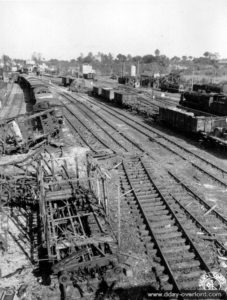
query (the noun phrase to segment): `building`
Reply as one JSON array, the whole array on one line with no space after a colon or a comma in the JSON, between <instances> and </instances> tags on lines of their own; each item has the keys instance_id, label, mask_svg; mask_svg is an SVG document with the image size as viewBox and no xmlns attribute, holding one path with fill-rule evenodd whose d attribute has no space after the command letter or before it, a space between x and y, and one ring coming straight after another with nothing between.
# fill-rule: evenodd
<instances>
[{"instance_id":1,"label":"building","mask_svg":"<svg viewBox=\"0 0 227 300\"><path fill-rule=\"evenodd\" d=\"M218 61L218 65L221 66L222 66L226 67L227 65L227 59L222 59Z\"/></svg>"}]
</instances>

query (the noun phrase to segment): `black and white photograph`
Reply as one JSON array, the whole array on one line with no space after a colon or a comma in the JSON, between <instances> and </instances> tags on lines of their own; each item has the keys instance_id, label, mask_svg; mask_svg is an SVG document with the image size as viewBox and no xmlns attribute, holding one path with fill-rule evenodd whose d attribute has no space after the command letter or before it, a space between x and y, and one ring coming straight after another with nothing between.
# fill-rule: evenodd
<instances>
[{"instance_id":1,"label":"black and white photograph","mask_svg":"<svg viewBox=\"0 0 227 300\"><path fill-rule=\"evenodd\" d=\"M227 300L227 42L227 0L0 0L0 300L184 300L188 299Z\"/></svg>"}]
</instances>

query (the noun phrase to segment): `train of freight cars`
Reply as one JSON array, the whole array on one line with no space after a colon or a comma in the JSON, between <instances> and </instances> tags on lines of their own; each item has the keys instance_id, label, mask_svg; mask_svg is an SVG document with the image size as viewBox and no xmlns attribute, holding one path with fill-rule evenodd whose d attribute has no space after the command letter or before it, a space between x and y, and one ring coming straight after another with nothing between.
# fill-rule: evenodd
<instances>
[{"instance_id":1,"label":"train of freight cars","mask_svg":"<svg viewBox=\"0 0 227 300\"><path fill-rule=\"evenodd\" d=\"M212 85L194 85L193 90L194 91L182 93L179 105L176 107L170 106L160 107L157 120L160 122L184 132L195 134L201 134L207 137L211 137L222 141L227 140L227 96L222 90L218 90L218 86ZM121 107L132 107L136 100L136 95L128 93L127 91L115 91L111 88L93 86L93 95L106 101L111 102ZM214 88L217 91L213 92Z\"/></svg>"},{"instance_id":2,"label":"train of freight cars","mask_svg":"<svg viewBox=\"0 0 227 300\"><path fill-rule=\"evenodd\" d=\"M14 81L19 84L19 85L23 91L24 95L24 100L26 104L26 110L28 114L36 113L44 111L48 109L54 109L56 116L60 119L62 119L62 114L61 103L57 104L57 102L50 90L47 84L37 77L24 74L20 75L16 74L15 78L14 76Z\"/></svg>"},{"instance_id":3,"label":"train of freight cars","mask_svg":"<svg viewBox=\"0 0 227 300\"><path fill-rule=\"evenodd\" d=\"M166 123L171 126L189 133L201 133L210 138L223 142L227 140L227 85L222 86L213 84L204 84L206 85L195 84L192 91L186 91L181 94L181 98L179 102L179 106L175 108L168 107L168 108L159 108L159 120Z\"/></svg>"}]
</instances>

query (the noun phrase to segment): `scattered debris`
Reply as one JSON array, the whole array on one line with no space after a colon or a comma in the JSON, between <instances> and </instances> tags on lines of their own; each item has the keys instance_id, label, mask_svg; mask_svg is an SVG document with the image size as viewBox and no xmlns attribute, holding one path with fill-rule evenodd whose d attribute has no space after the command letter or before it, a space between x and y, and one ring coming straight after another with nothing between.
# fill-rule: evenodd
<instances>
[{"instance_id":1,"label":"scattered debris","mask_svg":"<svg viewBox=\"0 0 227 300\"><path fill-rule=\"evenodd\" d=\"M1 120L0 125L0 153L5 154L24 153L28 152L28 150L38 146L43 143L43 139L47 141L50 137L53 137L61 134L62 121L62 117L59 117L54 109L49 109L42 112L37 113L30 116L24 115L20 116L10 119Z\"/></svg>"},{"instance_id":2,"label":"scattered debris","mask_svg":"<svg viewBox=\"0 0 227 300\"><path fill-rule=\"evenodd\" d=\"M218 206L216 204L204 214L204 216L208 215L211 211L212 213L212 209L213 210Z\"/></svg>"}]
</instances>

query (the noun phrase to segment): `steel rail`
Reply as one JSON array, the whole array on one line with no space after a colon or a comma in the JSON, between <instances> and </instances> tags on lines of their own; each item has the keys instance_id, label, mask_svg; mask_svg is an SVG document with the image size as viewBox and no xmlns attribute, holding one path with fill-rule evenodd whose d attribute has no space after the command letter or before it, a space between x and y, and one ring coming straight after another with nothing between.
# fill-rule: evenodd
<instances>
[{"instance_id":1,"label":"steel rail","mask_svg":"<svg viewBox=\"0 0 227 300\"><path fill-rule=\"evenodd\" d=\"M80 107L79 109L90 119L108 135L114 142L126 151L127 151L129 150L118 142L120 141L118 141L114 138L112 137L114 136L110 135L108 131L104 128L92 117L86 112L85 111L85 110ZM116 130L116 129L113 125L112 128ZM120 134L119 131L118 133Z\"/></svg>"},{"instance_id":2,"label":"steel rail","mask_svg":"<svg viewBox=\"0 0 227 300\"><path fill-rule=\"evenodd\" d=\"M188 161L197 169L201 172L205 174L209 177L214 181L218 182L221 186L227 187L227 182L224 181L216 176L212 174L208 171L202 168L192 161L187 158L186 157L175 150L166 145L162 142L148 133L146 133L134 125L130 123L131 122L140 126L158 135L159 137L164 139L173 144L177 147L193 156L194 156L198 159L211 166L223 174L224 172L227 176L227 171L219 167L205 159L192 152L184 147L171 140L165 135L163 135L152 128L138 122L134 120L132 120L127 116L119 112L117 112L117 117L113 112L113 110L109 112L108 108L103 110L105 111L114 116L114 117L119 119L131 127L144 135L149 138L150 138L163 147L169 151L182 158L183 160ZM127 120L123 119L118 115L122 115L123 117L129 119ZM100 115L96 112L94 112L96 115L100 117ZM81 98L85 98L83 96L79 95ZM72 95L71 98L75 99ZM106 105L102 103L105 107L106 107ZM87 105L85 104L83 103L83 105Z\"/></svg>"},{"instance_id":3,"label":"steel rail","mask_svg":"<svg viewBox=\"0 0 227 300\"><path fill-rule=\"evenodd\" d=\"M108 135L121 147L128 152L130 150L126 148L127 147L121 145L113 136L109 134L107 130L100 125L91 115L91 113L92 113L97 116L110 127L114 130L131 144L133 144L135 147L139 149L144 153L145 151L139 144L135 142L124 134L118 130L116 130L116 126L113 126L109 121L105 119L101 116L95 112L90 110L90 113L87 113L84 109L80 107L79 109L82 110L85 115L89 117L92 121L93 122L98 126ZM82 106L84 106L88 111L89 109L87 106L80 102L79 104ZM68 97L67 99L68 99L71 101Z\"/></svg>"},{"instance_id":4,"label":"steel rail","mask_svg":"<svg viewBox=\"0 0 227 300\"><path fill-rule=\"evenodd\" d=\"M153 231L150 225L150 223L143 208L141 203L140 202L140 195L139 195L135 186L130 177L129 170L128 172L127 167L123 161L123 168L126 175L127 179L130 184L133 193L144 219L146 225L148 230L149 230L150 234L153 239L155 244L162 259L167 270L174 287L177 291L180 291L180 287L168 262L168 260L162 250L162 247L159 242L157 236ZM170 213L178 226L184 237L190 245L200 262L202 267L206 272L211 272L210 268L204 260L201 255L199 251L193 242L189 235L187 231L184 227L167 201L162 193L151 178L149 172L148 174L146 170L144 167L144 171L149 179L149 180L151 184L154 188L156 192L161 199L163 203L168 209L169 213ZM142 167L143 167L143 163L141 162Z\"/></svg>"},{"instance_id":5,"label":"steel rail","mask_svg":"<svg viewBox=\"0 0 227 300\"><path fill-rule=\"evenodd\" d=\"M150 233L150 234L154 241L159 253L170 276L173 283L175 289L179 292L180 292L180 289L173 275L172 271L166 258L161 249L161 247L159 243L155 234L151 228L148 218L147 218L145 213L138 198L138 196L134 189L128 173L126 169L124 162L123 164L123 168L129 182L131 186L132 192L133 193L139 207L142 215L144 219L146 225Z\"/></svg>"},{"instance_id":6,"label":"steel rail","mask_svg":"<svg viewBox=\"0 0 227 300\"><path fill-rule=\"evenodd\" d=\"M227 170L225 170L222 168L217 166L211 162L195 153L194 153L186 148L184 146L180 145L174 141L165 134L156 129L152 128L149 126L138 121L134 120L133 120L128 116L126 116L122 113L118 111L117 112L115 108L112 108L111 112L112 111L114 110L118 115L123 115L121 116L126 117L131 121L146 129L155 133L161 137L167 140L171 143L175 144L176 146L181 148L185 151L201 160L202 160L213 167L226 174L227 174ZM109 112L108 110L110 108L104 103L102 103L102 106L104 106L108 109L106 111ZM89 98L93 103L94 101L90 96ZM84 98L82 95L78 95L79 97ZM98 106L97 102L96 105ZM85 99L89 100L88 99L88 98Z\"/></svg>"},{"instance_id":7,"label":"steel rail","mask_svg":"<svg viewBox=\"0 0 227 300\"><path fill-rule=\"evenodd\" d=\"M191 212L183 205L180 202L171 192L168 192L168 193L180 207L197 225L199 227L207 234L211 237L215 235L209 231ZM227 250L225 246L220 242L216 239L215 238L215 243L223 250L226 252ZM143 167L149 175L150 177L150 170L147 168L143 159L141 159ZM214 209L214 213L219 220L221 216L223 218L225 222L227 222L227 220L223 217L216 211ZM211 209L211 207L204 201L200 198L200 203L204 204L205 207ZM179 183L184 186L182 182L179 179ZM199 196L195 195L192 191L194 197L196 198ZM217 212L218 216L216 214ZM154 180L153 181L154 183ZM227 225L226 223L225 224Z\"/></svg>"},{"instance_id":8,"label":"steel rail","mask_svg":"<svg viewBox=\"0 0 227 300\"><path fill-rule=\"evenodd\" d=\"M136 124L156 134L162 138L173 144L177 147L193 156L198 159L209 165L213 168L214 168L223 174L227 175L227 171L211 162L195 153L194 153L183 146L174 141L165 134L164 134L157 130L147 125L132 119L113 108L112 109L110 113L109 108L106 104L102 103L102 107L103 106L107 107L104 110L116 117L122 120L119 116L120 115ZM190 160L189 161L193 166L212 178L214 180L218 182L223 186L227 187L227 182L225 182L213 175L209 172L201 168L195 163ZM186 158L182 155L162 143L156 139L152 137L151 138L157 143L164 147L168 150L185 160L188 161L188 158ZM124 122L148 137L150 137L150 136L125 120L123 120ZM94 100L90 97L85 97L81 95L76 95L84 99L94 102ZM74 99L77 99L72 96L73 95L69 95L65 92L62 92L62 94L69 96ZM113 109L117 114L117 116L113 113ZM95 105L99 106L97 103Z\"/></svg>"},{"instance_id":9,"label":"steel rail","mask_svg":"<svg viewBox=\"0 0 227 300\"><path fill-rule=\"evenodd\" d=\"M211 213L215 214L215 216L219 219L227 226L227 219L214 209L204 200L193 191L190 186L185 183L177 177L177 175L172 173L172 172L168 170L168 173L174 178L176 182L180 183L186 190L194 196L194 198L198 200L202 205L206 207L206 209L211 210Z\"/></svg>"},{"instance_id":10,"label":"steel rail","mask_svg":"<svg viewBox=\"0 0 227 300\"><path fill-rule=\"evenodd\" d=\"M117 133L121 135L123 137L129 142L137 148L143 153L147 153L146 152L138 143L134 141L130 138L121 132L117 130ZM96 112L92 111L92 113L93 113L97 116L103 121L109 125L110 127L116 131L116 127L115 127L109 122L102 117L98 114ZM107 131L105 130L108 135L115 141L115 143L119 144L119 143L116 139L109 135ZM104 130L102 126L100 126L95 120L94 122L103 130ZM68 97L67 97L64 95L68 100L73 101ZM84 104L80 102L81 105L85 105ZM84 106L88 109L89 109L86 105ZM128 150L126 147L125 149L128 151ZM82 111L84 110L80 108ZM122 144L121 147L123 148ZM71 112L70 109L69 111ZM88 115L87 112L86 114ZM94 120L93 118L92 120Z\"/></svg>"},{"instance_id":11,"label":"steel rail","mask_svg":"<svg viewBox=\"0 0 227 300\"><path fill-rule=\"evenodd\" d=\"M64 117L69 124L72 129L75 130L75 131L79 136L85 145L93 151L93 152L98 153L91 145L87 143L85 139L81 134L70 120L65 116Z\"/></svg>"},{"instance_id":12,"label":"steel rail","mask_svg":"<svg viewBox=\"0 0 227 300\"><path fill-rule=\"evenodd\" d=\"M101 107L102 106L104 106L108 109L102 109L117 118L121 120L139 132L148 137L149 137L159 144L175 154L190 162L193 166L197 168L197 164L186 158L185 157L169 147L143 131L134 125L130 123L131 121L132 122L158 135L159 137L164 139L173 144L177 147L193 156L214 168L223 174L227 175L227 171L204 158L195 153L194 153L171 139L166 135L151 127L135 120L133 120L128 116L126 116L120 112L115 110L113 107L111 111L110 111L106 104L102 103ZM216 177L207 171L204 171L206 170L200 168L200 170L210 176L224 186L227 186L227 183ZM120 115L129 120L130 122L129 122L128 121L118 116ZM91 102L95 103L94 102L94 101L91 97ZM114 110L117 114L116 116L113 112ZM81 98L85 98L83 96L79 95ZM99 106L97 103L95 104Z\"/></svg>"},{"instance_id":13,"label":"steel rail","mask_svg":"<svg viewBox=\"0 0 227 300\"><path fill-rule=\"evenodd\" d=\"M66 109L67 109L69 113L70 112L81 125L86 128L86 130L92 134L98 142L108 149L109 149L115 153L117 153L116 150L111 149L109 145L100 137L95 133L86 125L77 117L79 116L77 116L65 105L64 105ZM75 126L73 126L73 127L76 131ZM89 143L89 148L91 148L90 144ZM97 153L96 149L95 152ZM72 126L72 121L71 124ZM78 129L77 132L78 134ZM81 137L81 134L80 135ZM86 143L87 145L87 142Z\"/></svg>"}]
</instances>

